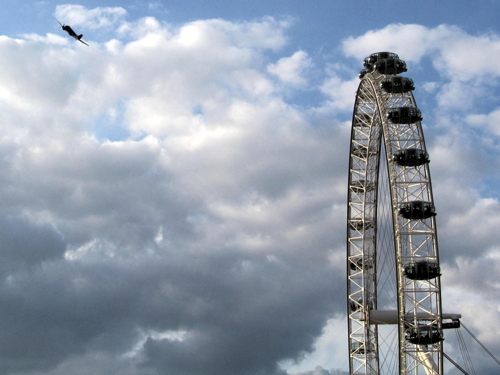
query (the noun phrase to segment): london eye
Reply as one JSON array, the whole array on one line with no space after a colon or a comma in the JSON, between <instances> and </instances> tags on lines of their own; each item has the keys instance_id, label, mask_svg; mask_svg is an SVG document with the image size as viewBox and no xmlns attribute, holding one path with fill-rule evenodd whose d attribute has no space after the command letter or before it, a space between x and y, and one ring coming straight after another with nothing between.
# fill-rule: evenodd
<instances>
[{"instance_id":1,"label":"london eye","mask_svg":"<svg viewBox=\"0 0 500 375\"><path fill-rule=\"evenodd\" d=\"M413 97L414 83L411 79L400 75L407 70L405 62L392 52L378 52L364 59L364 68L360 73L361 81L357 91L352 120L349 166L347 232L347 290L350 375L382 374L443 375L443 329L460 327L459 314L443 314L441 306L440 268L434 204L429 167L430 157L426 149L421 123L422 115Z\"/></svg>"}]
</instances>

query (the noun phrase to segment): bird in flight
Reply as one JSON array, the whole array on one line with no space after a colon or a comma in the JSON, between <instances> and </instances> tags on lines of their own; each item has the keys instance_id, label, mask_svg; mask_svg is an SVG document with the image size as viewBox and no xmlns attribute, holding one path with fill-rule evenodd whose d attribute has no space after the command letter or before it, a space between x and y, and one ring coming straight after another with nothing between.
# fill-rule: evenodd
<instances>
[{"instance_id":1,"label":"bird in flight","mask_svg":"<svg viewBox=\"0 0 500 375\"><path fill-rule=\"evenodd\" d=\"M86 42L81 39L83 35L83 34L78 35L75 32L69 25L65 25L61 24L56 18L56 20L62 28L65 31L72 37L76 40L77 40L86 45L89 46Z\"/></svg>"}]
</instances>

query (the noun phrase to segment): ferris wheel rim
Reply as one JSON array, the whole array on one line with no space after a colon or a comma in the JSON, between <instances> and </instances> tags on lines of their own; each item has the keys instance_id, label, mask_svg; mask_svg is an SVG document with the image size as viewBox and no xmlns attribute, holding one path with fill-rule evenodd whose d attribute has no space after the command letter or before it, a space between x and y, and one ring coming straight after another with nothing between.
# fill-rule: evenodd
<instances>
[{"instance_id":1,"label":"ferris wheel rim","mask_svg":"<svg viewBox=\"0 0 500 375\"><path fill-rule=\"evenodd\" d=\"M396 247L398 308L396 314L399 332L399 341L398 345L400 374L410 373L412 366L422 366L427 369L432 365L423 363L431 357L437 358L436 371L442 373L442 346L438 336L434 337L433 327L437 327L435 331L440 333L442 320L439 274L432 278L437 281L419 280L422 276L403 275L403 266L422 255L411 246L427 246L431 253L430 259L439 265L436 225L434 218L432 191L428 162L419 165L419 160L403 168L412 167L423 169L424 181L419 181L420 188L409 188L411 178L400 171L396 172L391 162L394 152L392 143L396 143L396 148L404 144L417 145L411 153L414 158L425 157L425 142L420 121L421 117L410 90L406 92L384 94L382 88L385 77L402 77L397 74L382 74L377 67L402 66L406 72L406 65L394 54L397 61L380 63L365 60L365 66L372 69L364 72L356 95L352 123L349 164L348 219L347 231L348 245L347 270L350 374L378 374L380 365L377 324L371 324L371 311L377 311L376 241L378 224L377 209L378 178L382 140L389 153L386 161L391 175L390 187L393 218L393 230ZM417 233L412 227L414 219L425 223L433 237L418 244L407 240L403 232ZM431 355L423 351L423 321L430 321L426 332L430 338L426 342L435 348ZM404 128L407 123L414 124L417 131L408 138L398 133L399 121ZM421 291L414 286L425 281L430 285L432 298L423 296ZM413 314L406 314L408 299L414 301ZM413 84L411 80L399 78L400 85ZM394 110L393 122L396 126L390 127L390 113L388 109ZM410 256L403 255L399 247L408 247ZM375 200L375 204L365 202L369 193ZM366 138L356 138L357 133L367 133ZM366 169L363 174L356 170L356 166ZM409 186L398 191L396 184ZM398 202L400 194L407 199ZM410 199L424 197L428 200ZM371 256L373 265L368 265ZM355 318L356 313L364 318ZM357 207L353 201L359 199ZM410 104L397 107L400 103ZM359 111L361 104L364 110ZM353 327L353 321L358 325Z\"/></svg>"}]
</instances>

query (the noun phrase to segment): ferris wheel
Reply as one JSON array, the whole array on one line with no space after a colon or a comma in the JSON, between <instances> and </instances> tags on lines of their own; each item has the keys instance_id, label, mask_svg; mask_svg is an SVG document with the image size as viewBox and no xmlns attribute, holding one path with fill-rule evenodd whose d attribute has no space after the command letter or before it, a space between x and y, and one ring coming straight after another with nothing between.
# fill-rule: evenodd
<instances>
[{"instance_id":1,"label":"ferris wheel","mask_svg":"<svg viewBox=\"0 0 500 375\"><path fill-rule=\"evenodd\" d=\"M405 62L395 53L379 52L371 55L364 60L365 69L360 72L360 81L353 112L350 151L348 193L347 242L347 286L350 375L387 374L443 375L443 329L460 327L459 314L443 314L441 307L440 269L435 215L428 156L421 125L422 117L413 97L414 84L412 80L398 75L407 71Z\"/></svg>"}]
</instances>

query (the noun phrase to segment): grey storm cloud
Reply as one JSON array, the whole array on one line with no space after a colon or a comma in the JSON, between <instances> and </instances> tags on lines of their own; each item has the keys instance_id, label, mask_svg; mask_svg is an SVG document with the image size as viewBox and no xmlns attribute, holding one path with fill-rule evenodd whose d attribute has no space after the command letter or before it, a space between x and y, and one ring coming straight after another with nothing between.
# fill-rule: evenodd
<instances>
[{"instance_id":1,"label":"grey storm cloud","mask_svg":"<svg viewBox=\"0 0 500 375\"><path fill-rule=\"evenodd\" d=\"M284 33L288 24L268 18L252 23L232 23L220 20L197 21L174 30L151 19L120 25L120 32L135 36L127 45L114 40L97 50L77 51L48 36L45 42L2 39L2 119L6 131L2 143L2 210L8 215L1 219L0 237L2 281L0 292L0 373L96 373L168 374L285 374L277 363L311 351L327 320L336 312L344 311L343 282L330 258L338 245L326 229L345 208L332 201L330 188L341 181L329 176L332 158L343 149L332 150L329 139L335 135L332 124L313 126L307 116L283 100L273 81L280 75L279 64L268 74L263 51L281 48L285 42ZM77 6L57 9L84 25L89 18L96 26L107 12L86 12ZM304 67L285 73L293 81L293 74L306 74L309 60L303 55ZM122 13L114 12L113 24Z\"/></svg>"},{"instance_id":2,"label":"grey storm cloud","mask_svg":"<svg viewBox=\"0 0 500 375\"><path fill-rule=\"evenodd\" d=\"M299 352L310 349L315 337L320 334L325 318L333 308L333 299L323 297L331 292L329 271L317 269L314 263L307 267L293 259L285 264L270 260L265 256L247 256L233 248L202 256L195 253L141 255L137 254L129 259L97 259L83 263L60 261L46 262L32 270L17 273L6 278L0 297L2 307L0 354L9 360L1 362L2 372L8 372L54 366L67 356L84 353L90 346L117 353L132 348L141 337L141 332L184 332L182 340L153 336L144 341L140 365L171 373L238 372L259 373L263 366L270 372L276 371L276 359L292 357ZM297 267L302 269L297 275Z\"/></svg>"},{"instance_id":3,"label":"grey storm cloud","mask_svg":"<svg viewBox=\"0 0 500 375\"><path fill-rule=\"evenodd\" d=\"M52 227L48 225L36 225L27 220L20 217L2 217L0 220L0 232L1 262L7 272L19 267L21 268L34 266L46 260L56 259L62 256L66 250L66 244L61 234Z\"/></svg>"}]
</instances>

